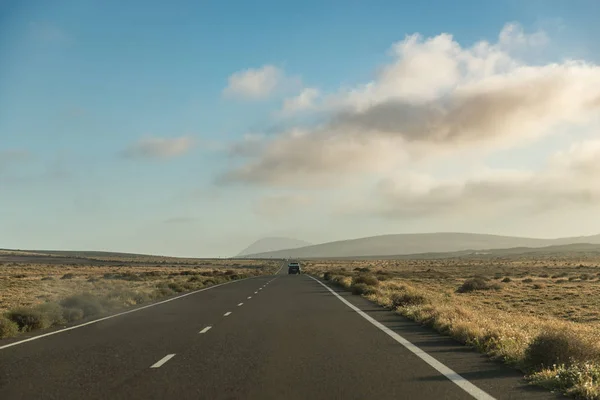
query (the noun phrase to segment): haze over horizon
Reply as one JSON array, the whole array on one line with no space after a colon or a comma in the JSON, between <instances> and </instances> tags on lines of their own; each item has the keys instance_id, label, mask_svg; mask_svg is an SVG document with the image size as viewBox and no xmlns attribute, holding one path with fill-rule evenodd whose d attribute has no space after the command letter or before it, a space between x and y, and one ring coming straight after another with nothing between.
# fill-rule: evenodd
<instances>
[{"instance_id":1,"label":"haze over horizon","mask_svg":"<svg viewBox=\"0 0 600 400\"><path fill-rule=\"evenodd\" d=\"M0 248L90 250L205 257L234 255L258 239L281 236L316 243L396 233L463 232L541 238L593 235L600 233L600 189L593 178L600 175L600 68L600 30L596 22L600 4L593 1L501 1L482 4L473 1L413 3L385 1L377 4L308 1L296 4L267 1L236 4L179 2L176 7L163 2L128 3L60 0L55 2L4 2L0 10Z\"/></svg>"}]
</instances>

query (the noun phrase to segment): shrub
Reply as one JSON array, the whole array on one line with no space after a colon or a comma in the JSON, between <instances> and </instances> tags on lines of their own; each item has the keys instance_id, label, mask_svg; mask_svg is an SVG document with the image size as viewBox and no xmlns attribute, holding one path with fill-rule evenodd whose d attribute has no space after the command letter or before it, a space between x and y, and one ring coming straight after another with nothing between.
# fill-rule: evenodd
<instances>
[{"instance_id":1,"label":"shrub","mask_svg":"<svg viewBox=\"0 0 600 400\"><path fill-rule=\"evenodd\" d=\"M64 274L61 278L62 279L70 279L74 278L74 274L72 273L68 273Z\"/></svg>"},{"instance_id":2,"label":"shrub","mask_svg":"<svg viewBox=\"0 0 600 400\"><path fill-rule=\"evenodd\" d=\"M16 323L21 331L27 332L38 329L43 329L49 327L50 323L43 313L38 310L31 308L26 308L22 307L8 312L8 318L15 323Z\"/></svg>"},{"instance_id":3,"label":"shrub","mask_svg":"<svg viewBox=\"0 0 600 400\"><path fill-rule=\"evenodd\" d=\"M324 273L323 278L324 280L329 281L331 279L332 275L332 273L328 271Z\"/></svg>"},{"instance_id":4,"label":"shrub","mask_svg":"<svg viewBox=\"0 0 600 400\"><path fill-rule=\"evenodd\" d=\"M153 293L153 297L156 298L166 297L174 294L175 292L171 289L168 287L158 287L156 291Z\"/></svg>"},{"instance_id":5,"label":"shrub","mask_svg":"<svg viewBox=\"0 0 600 400\"><path fill-rule=\"evenodd\" d=\"M1 316L0 317L0 339L14 336L18 334L19 330L17 323L5 317Z\"/></svg>"},{"instance_id":6,"label":"shrub","mask_svg":"<svg viewBox=\"0 0 600 400\"><path fill-rule=\"evenodd\" d=\"M533 279L529 278L525 278L527 279L523 279L522 282L525 283L532 283L533 281Z\"/></svg>"},{"instance_id":7,"label":"shrub","mask_svg":"<svg viewBox=\"0 0 600 400\"><path fill-rule=\"evenodd\" d=\"M474 277L476 278L467 279L457 290L458 293L466 293L475 291L486 290L498 290L502 287L496 283L490 284L484 279L480 277Z\"/></svg>"},{"instance_id":8,"label":"shrub","mask_svg":"<svg viewBox=\"0 0 600 400\"><path fill-rule=\"evenodd\" d=\"M524 363L527 367L536 370L540 370L544 368L550 368L554 365L571 365L575 363L583 363L591 361L600 361L600 350L591 343L586 342L571 331L563 330L548 330L538 335L529 345L525 350Z\"/></svg>"},{"instance_id":9,"label":"shrub","mask_svg":"<svg viewBox=\"0 0 600 400\"><path fill-rule=\"evenodd\" d=\"M376 276L372 275L360 275L353 278L353 285L356 284L362 284L360 283L370 286L376 286L380 283Z\"/></svg>"},{"instance_id":10,"label":"shrub","mask_svg":"<svg viewBox=\"0 0 600 400\"><path fill-rule=\"evenodd\" d=\"M49 276L48 277L44 277L40 279L43 281L55 280L54 279L54 278Z\"/></svg>"},{"instance_id":11,"label":"shrub","mask_svg":"<svg viewBox=\"0 0 600 400\"><path fill-rule=\"evenodd\" d=\"M62 300L60 304L66 308L77 308L82 310L84 317L94 316L102 313L105 311L100 299L90 294L85 293L83 294L73 295Z\"/></svg>"},{"instance_id":12,"label":"shrub","mask_svg":"<svg viewBox=\"0 0 600 400\"><path fill-rule=\"evenodd\" d=\"M62 324L66 321L63 317L63 311L62 307L58 304L53 302L48 302L42 304L35 307L35 309L45 316L46 319L49 326L60 324Z\"/></svg>"},{"instance_id":13,"label":"shrub","mask_svg":"<svg viewBox=\"0 0 600 400\"><path fill-rule=\"evenodd\" d=\"M505 277L501 282L506 283L508 283L512 281L513 280L509 277Z\"/></svg>"},{"instance_id":14,"label":"shrub","mask_svg":"<svg viewBox=\"0 0 600 400\"><path fill-rule=\"evenodd\" d=\"M375 293L375 289L371 286L368 285L364 283L353 283L351 287L351 290L352 294L357 295L367 295Z\"/></svg>"},{"instance_id":15,"label":"shrub","mask_svg":"<svg viewBox=\"0 0 600 400\"><path fill-rule=\"evenodd\" d=\"M171 282L168 284L168 288L169 288L175 292L179 293L185 291L185 288L179 283L175 282Z\"/></svg>"},{"instance_id":16,"label":"shrub","mask_svg":"<svg viewBox=\"0 0 600 400\"><path fill-rule=\"evenodd\" d=\"M533 285L533 289L540 290L538 289L543 289L545 286L542 284L537 283Z\"/></svg>"},{"instance_id":17,"label":"shrub","mask_svg":"<svg viewBox=\"0 0 600 400\"><path fill-rule=\"evenodd\" d=\"M393 308L395 309L399 307L413 306L427 303L427 299L423 295L410 291L403 292L396 292L391 295L391 303Z\"/></svg>"},{"instance_id":18,"label":"shrub","mask_svg":"<svg viewBox=\"0 0 600 400\"><path fill-rule=\"evenodd\" d=\"M201 281L200 277L198 276L191 276L188 280L188 282L197 282Z\"/></svg>"},{"instance_id":19,"label":"shrub","mask_svg":"<svg viewBox=\"0 0 600 400\"><path fill-rule=\"evenodd\" d=\"M68 322L74 322L83 319L84 315L84 313L82 309L76 308L63 308L63 318Z\"/></svg>"}]
</instances>

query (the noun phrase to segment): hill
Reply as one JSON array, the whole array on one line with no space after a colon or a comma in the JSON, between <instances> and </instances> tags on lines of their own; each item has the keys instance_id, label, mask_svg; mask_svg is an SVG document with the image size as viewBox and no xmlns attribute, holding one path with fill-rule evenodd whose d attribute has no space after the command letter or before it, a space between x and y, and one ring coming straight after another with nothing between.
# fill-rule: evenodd
<instances>
[{"instance_id":1,"label":"hill","mask_svg":"<svg viewBox=\"0 0 600 400\"><path fill-rule=\"evenodd\" d=\"M289 249L295 249L301 247L311 246L312 244L308 242L296 239L281 237L266 237L255 242L239 253L236 257L241 257L253 254L257 254L278 251Z\"/></svg>"},{"instance_id":2,"label":"hill","mask_svg":"<svg viewBox=\"0 0 600 400\"><path fill-rule=\"evenodd\" d=\"M448 253L464 251L478 251L496 249L527 248L538 248L550 246L566 245L578 243L600 244L600 235L552 239L543 239L468 233L425 233L421 234L407 234L385 235L356 239L337 241L285 250L256 253L247 253L248 256L264 258L279 258L292 257L297 258L368 257L382 257L430 253Z\"/></svg>"}]
</instances>

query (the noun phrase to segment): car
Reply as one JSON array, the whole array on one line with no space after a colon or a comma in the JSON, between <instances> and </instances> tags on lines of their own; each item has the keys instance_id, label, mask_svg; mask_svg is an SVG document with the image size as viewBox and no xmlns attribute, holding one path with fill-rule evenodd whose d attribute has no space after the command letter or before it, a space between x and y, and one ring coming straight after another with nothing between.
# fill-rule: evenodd
<instances>
[{"instance_id":1,"label":"car","mask_svg":"<svg viewBox=\"0 0 600 400\"><path fill-rule=\"evenodd\" d=\"M288 265L288 274L301 274L301 268L299 263L297 262L290 262Z\"/></svg>"}]
</instances>

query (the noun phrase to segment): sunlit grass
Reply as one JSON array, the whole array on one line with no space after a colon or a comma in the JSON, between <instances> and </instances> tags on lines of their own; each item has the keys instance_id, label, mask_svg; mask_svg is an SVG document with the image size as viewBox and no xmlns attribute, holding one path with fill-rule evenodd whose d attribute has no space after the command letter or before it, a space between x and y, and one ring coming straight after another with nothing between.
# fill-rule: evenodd
<instances>
[{"instance_id":1,"label":"sunlit grass","mask_svg":"<svg viewBox=\"0 0 600 400\"><path fill-rule=\"evenodd\" d=\"M459 259L433 260L405 260L326 262L308 262L305 268L306 272L324 277L332 283L351 290L356 277L370 274L378 277L380 282L368 291L353 291L377 303L393 310L406 317L433 328L496 359L500 359L524 371L533 383L587 399L598 399L600 394L600 304L599 259L582 259L546 259L479 260Z\"/></svg>"}]
</instances>

